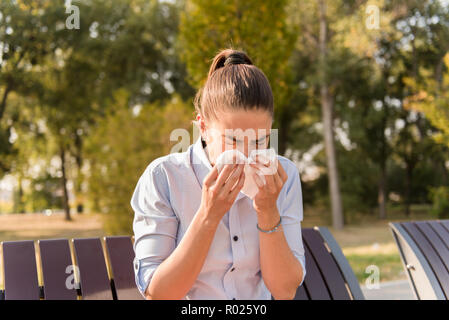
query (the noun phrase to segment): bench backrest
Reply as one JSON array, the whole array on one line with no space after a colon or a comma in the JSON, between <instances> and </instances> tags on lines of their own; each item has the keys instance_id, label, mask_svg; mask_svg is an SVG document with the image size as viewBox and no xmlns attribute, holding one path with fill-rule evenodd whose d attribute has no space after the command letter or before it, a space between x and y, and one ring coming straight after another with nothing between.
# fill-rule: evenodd
<instances>
[{"instance_id":1,"label":"bench backrest","mask_svg":"<svg viewBox=\"0 0 449 320\"><path fill-rule=\"evenodd\" d=\"M5 291L0 293L0 299L48 299L52 300L95 299L143 299L135 284L133 266L134 252L131 238L126 236L118 237L105 237L103 243L99 238L73 239L71 243L66 239L39 240L36 253L33 241L2 242L5 274ZM355 276L340 248L327 228L322 227L302 228L302 234L306 258L306 277L302 285L297 290L295 300L306 300L329 299L336 300L365 299ZM43 286L39 286L36 263L36 255L41 266Z\"/></svg>"},{"instance_id":2,"label":"bench backrest","mask_svg":"<svg viewBox=\"0 0 449 320\"><path fill-rule=\"evenodd\" d=\"M389 224L395 240L398 246L403 264L416 299L449 299L449 220L434 220L432 221L402 222L392 223Z\"/></svg>"},{"instance_id":3,"label":"bench backrest","mask_svg":"<svg viewBox=\"0 0 449 320\"><path fill-rule=\"evenodd\" d=\"M302 231L303 242L305 251L306 269L306 276L302 286L297 289L295 300L364 300L363 294L354 273L336 241L327 228L323 227L316 227L314 228L303 228Z\"/></svg>"},{"instance_id":4,"label":"bench backrest","mask_svg":"<svg viewBox=\"0 0 449 320\"><path fill-rule=\"evenodd\" d=\"M72 239L72 249L68 240L64 239L39 240L35 249L34 241L20 241L2 242L3 252L5 287L4 292L0 292L0 299L13 300L37 300L41 299L56 300L72 300L81 299L85 300L138 299L144 299L135 286L132 264L134 254L131 237L105 237L103 242L98 238ZM37 267L40 264L42 286L39 286Z\"/></svg>"},{"instance_id":5,"label":"bench backrest","mask_svg":"<svg viewBox=\"0 0 449 320\"><path fill-rule=\"evenodd\" d=\"M36 258L34 244L30 239L29 241L13 241L3 243L3 247L5 287L9 289L5 291L5 299L12 300L18 299L25 300L39 300L40 294L40 289L38 283L36 264Z\"/></svg>"}]
</instances>

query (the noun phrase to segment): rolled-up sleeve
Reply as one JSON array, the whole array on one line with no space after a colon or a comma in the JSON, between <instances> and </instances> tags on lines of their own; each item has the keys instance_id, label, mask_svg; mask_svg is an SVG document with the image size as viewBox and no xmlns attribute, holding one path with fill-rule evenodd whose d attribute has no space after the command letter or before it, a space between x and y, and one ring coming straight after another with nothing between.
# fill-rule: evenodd
<instances>
[{"instance_id":1,"label":"rolled-up sleeve","mask_svg":"<svg viewBox=\"0 0 449 320\"><path fill-rule=\"evenodd\" d=\"M134 246L135 253L134 266L136 284L143 297L156 269L173 251L176 246L176 240L178 225L178 219L173 210L169 200L169 191L167 179L162 166L153 161L145 170L138 182L132 196L130 204L134 212L133 230L135 239Z\"/></svg>"},{"instance_id":2,"label":"rolled-up sleeve","mask_svg":"<svg viewBox=\"0 0 449 320\"><path fill-rule=\"evenodd\" d=\"M295 257L298 259L302 266L303 270L303 278L300 285L301 286L304 280L306 274L305 255L304 247L302 239L301 222L303 219L303 212L302 193L299 172L296 166L289 166L290 168L286 171L289 177L286 183L286 195L281 207L282 225L287 242Z\"/></svg>"}]
</instances>

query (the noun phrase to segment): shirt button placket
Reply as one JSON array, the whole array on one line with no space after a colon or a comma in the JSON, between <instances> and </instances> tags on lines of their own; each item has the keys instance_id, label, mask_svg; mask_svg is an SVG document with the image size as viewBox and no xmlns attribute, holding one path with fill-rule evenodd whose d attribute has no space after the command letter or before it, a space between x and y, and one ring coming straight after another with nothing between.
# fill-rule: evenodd
<instances>
[{"instance_id":1,"label":"shirt button placket","mask_svg":"<svg viewBox=\"0 0 449 320\"><path fill-rule=\"evenodd\" d=\"M239 248L238 248L241 244L238 242L239 238L237 234L236 235L234 231L238 231L240 229L235 227L235 212L233 215L233 210L231 209L229 213L229 227L230 235L233 235L231 240L232 244L232 252L233 260L234 264L227 274L229 276L229 280L231 281L230 285L232 289L229 293L232 298L232 300L236 300L236 294L237 292L235 284L235 276L236 276L234 271L236 270L235 263L238 261L239 257Z\"/></svg>"}]
</instances>

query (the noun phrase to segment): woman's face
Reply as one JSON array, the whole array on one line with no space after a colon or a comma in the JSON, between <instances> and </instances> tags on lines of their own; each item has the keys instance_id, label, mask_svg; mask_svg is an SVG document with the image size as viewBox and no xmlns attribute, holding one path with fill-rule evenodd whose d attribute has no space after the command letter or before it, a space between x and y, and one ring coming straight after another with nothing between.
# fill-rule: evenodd
<instances>
[{"instance_id":1,"label":"woman's face","mask_svg":"<svg viewBox=\"0 0 449 320\"><path fill-rule=\"evenodd\" d=\"M207 144L208 153L211 164L214 165L217 158L221 153L227 150L236 149L243 153L248 158L252 150L257 149L266 149L268 146L269 138L272 122L272 117L267 111L261 110L240 110L238 111L221 112L218 114L219 120L214 120L202 119L199 114L196 119L199 121L202 135Z\"/></svg>"}]
</instances>

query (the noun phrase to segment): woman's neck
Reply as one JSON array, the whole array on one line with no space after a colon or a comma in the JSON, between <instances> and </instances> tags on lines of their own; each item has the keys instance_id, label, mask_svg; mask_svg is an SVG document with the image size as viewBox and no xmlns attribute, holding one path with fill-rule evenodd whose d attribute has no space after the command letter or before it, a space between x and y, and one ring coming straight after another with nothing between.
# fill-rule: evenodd
<instances>
[{"instance_id":1,"label":"woman's neck","mask_svg":"<svg viewBox=\"0 0 449 320\"><path fill-rule=\"evenodd\" d=\"M209 161L212 167L214 166L214 164L211 160L209 154L207 145L206 144L203 148L207 158Z\"/></svg>"}]
</instances>

